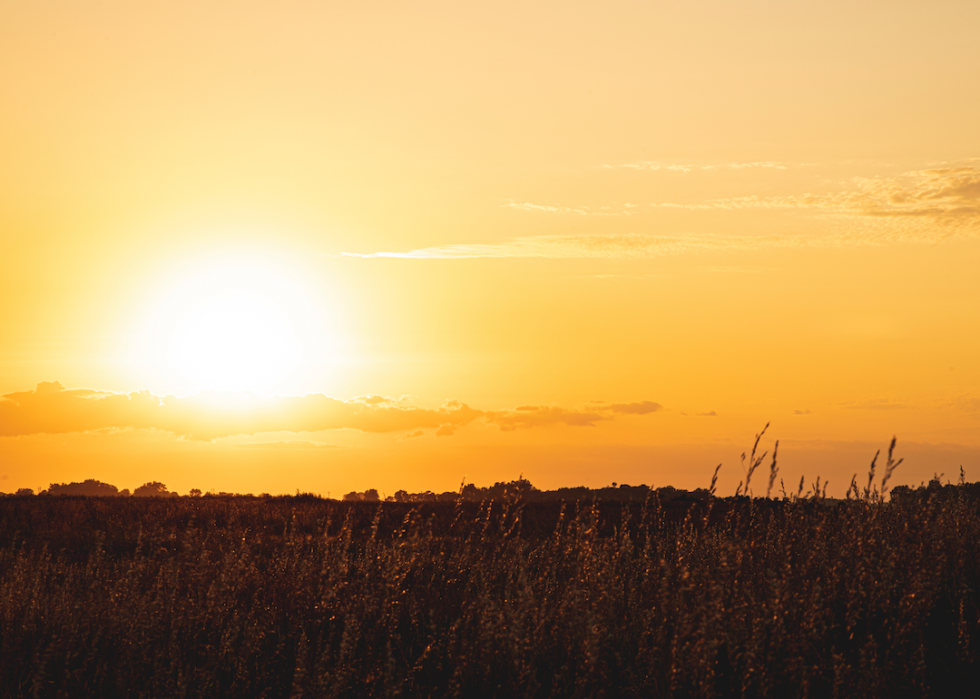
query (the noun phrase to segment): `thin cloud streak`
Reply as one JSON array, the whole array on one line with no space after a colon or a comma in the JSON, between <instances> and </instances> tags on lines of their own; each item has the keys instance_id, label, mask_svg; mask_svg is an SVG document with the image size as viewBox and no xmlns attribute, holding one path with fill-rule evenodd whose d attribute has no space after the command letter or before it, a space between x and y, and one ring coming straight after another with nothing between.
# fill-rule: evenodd
<instances>
[{"instance_id":1,"label":"thin cloud streak","mask_svg":"<svg viewBox=\"0 0 980 699\"><path fill-rule=\"evenodd\" d=\"M584 215L589 215L587 209L580 207L571 207L548 205L536 204L528 202L518 202L511 200L501 206L528 211L537 211L549 213L554 213Z\"/></svg>"},{"instance_id":2,"label":"thin cloud streak","mask_svg":"<svg viewBox=\"0 0 980 699\"><path fill-rule=\"evenodd\" d=\"M684 253L812 247L839 247L846 244L879 244L885 242L898 242L883 235L861 239L850 236L731 236L698 234L676 235L609 234L605 235L537 236L519 238L495 244L463 244L432 247L403 252L381 252L365 254L342 253L346 256L364 258L439 259L508 258L586 259L645 259Z\"/></svg>"},{"instance_id":3,"label":"thin cloud streak","mask_svg":"<svg viewBox=\"0 0 980 699\"><path fill-rule=\"evenodd\" d=\"M326 444L304 441L278 441L276 442L253 442L238 444L234 446L239 449L263 451L298 451L321 450L341 449L340 445Z\"/></svg>"},{"instance_id":4,"label":"thin cloud streak","mask_svg":"<svg viewBox=\"0 0 980 699\"><path fill-rule=\"evenodd\" d=\"M704 171L730 169L737 170L759 168L785 170L789 167L783 163L771 161L733 162L719 164L697 165L689 164L667 163L656 161L637 161L633 162L615 165L609 164L603 165L603 169L624 169L658 171L670 171L686 173L698 170Z\"/></svg>"},{"instance_id":5,"label":"thin cloud streak","mask_svg":"<svg viewBox=\"0 0 980 699\"><path fill-rule=\"evenodd\" d=\"M678 253L790 247L796 247L809 244L805 239L773 236L729 236L687 235L661 236L635 234L604 235L548 236L524 237L496 244L462 244L432 247L403 252L379 252L366 254L342 253L346 256L365 258L440 259L497 258L516 258L580 259L585 258L614 259L643 259Z\"/></svg>"},{"instance_id":6,"label":"thin cloud streak","mask_svg":"<svg viewBox=\"0 0 980 699\"><path fill-rule=\"evenodd\" d=\"M628 216L636 214L637 205L629 203L624 204L625 211L610 211L608 207L604 207L600 210L596 210L589 207L572 207L549 205L536 204L529 202L517 202L513 200L509 200L501 207L529 211L563 214L569 214L585 216Z\"/></svg>"}]
</instances>

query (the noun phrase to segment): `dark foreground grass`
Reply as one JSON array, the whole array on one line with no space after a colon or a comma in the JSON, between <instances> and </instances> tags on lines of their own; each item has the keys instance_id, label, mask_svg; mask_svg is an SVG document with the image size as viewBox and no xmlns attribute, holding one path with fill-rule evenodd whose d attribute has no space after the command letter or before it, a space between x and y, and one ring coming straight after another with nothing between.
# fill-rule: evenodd
<instances>
[{"instance_id":1,"label":"dark foreground grass","mask_svg":"<svg viewBox=\"0 0 980 699\"><path fill-rule=\"evenodd\" d=\"M890 505L873 496L834 504L820 499L780 501L738 499L632 503L343 503L312 498L5 498L0 501L0 696L292 697L691 696L850 697L975 696L980 683L977 589L980 582L980 514L964 488L948 488L933 497L907 497Z\"/></svg>"}]
</instances>

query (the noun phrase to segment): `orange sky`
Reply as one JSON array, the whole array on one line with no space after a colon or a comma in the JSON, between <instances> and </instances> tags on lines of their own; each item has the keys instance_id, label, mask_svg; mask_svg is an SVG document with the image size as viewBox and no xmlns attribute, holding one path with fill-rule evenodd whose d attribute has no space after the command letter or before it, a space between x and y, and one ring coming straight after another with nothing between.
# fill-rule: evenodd
<instances>
[{"instance_id":1,"label":"orange sky","mask_svg":"<svg viewBox=\"0 0 980 699\"><path fill-rule=\"evenodd\" d=\"M938 472L980 481L980 135L977 129L980 7L975 3L471 3L37 2L0 5L0 492L94 477L128 489L156 479L181 492L196 488L245 492L455 490L463 477L482 485L523 475L540 487L621 482L703 488L722 461L722 491L733 491L742 474L739 456L768 421L787 484L822 476L836 494L897 434L901 482L917 484Z\"/></svg>"}]
</instances>

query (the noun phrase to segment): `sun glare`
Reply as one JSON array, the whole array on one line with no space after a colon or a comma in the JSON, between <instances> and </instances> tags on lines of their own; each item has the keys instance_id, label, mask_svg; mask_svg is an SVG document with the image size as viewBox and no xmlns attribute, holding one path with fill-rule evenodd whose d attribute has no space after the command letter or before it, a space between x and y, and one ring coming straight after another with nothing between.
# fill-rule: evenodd
<instances>
[{"instance_id":1,"label":"sun glare","mask_svg":"<svg viewBox=\"0 0 980 699\"><path fill-rule=\"evenodd\" d=\"M174 392L185 392L206 389L268 393L288 392L313 353L322 348L325 320L314 293L301 282L297 273L268 260L235 259L208 262L183 270L159 295L151 310L145 316L135 359L143 374Z\"/></svg>"}]
</instances>

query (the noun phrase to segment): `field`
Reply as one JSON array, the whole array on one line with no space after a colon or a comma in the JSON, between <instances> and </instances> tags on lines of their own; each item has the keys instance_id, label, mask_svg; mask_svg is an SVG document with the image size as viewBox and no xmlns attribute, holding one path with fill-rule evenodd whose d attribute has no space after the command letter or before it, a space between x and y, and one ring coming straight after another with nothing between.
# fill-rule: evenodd
<instances>
[{"instance_id":1,"label":"field","mask_svg":"<svg viewBox=\"0 0 980 699\"><path fill-rule=\"evenodd\" d=\"M869 489L841 502L813 496L766 499L697 497L662 500L655 490L642 501L533 502L517 497L477 502L339 502L310 496L159 498L12 497L0 498L0 696L290 697L428 696L786 697L973 696L980 683L980 516L972 485L933 485L886 500Z\"/></svg>"}]
</instances>

